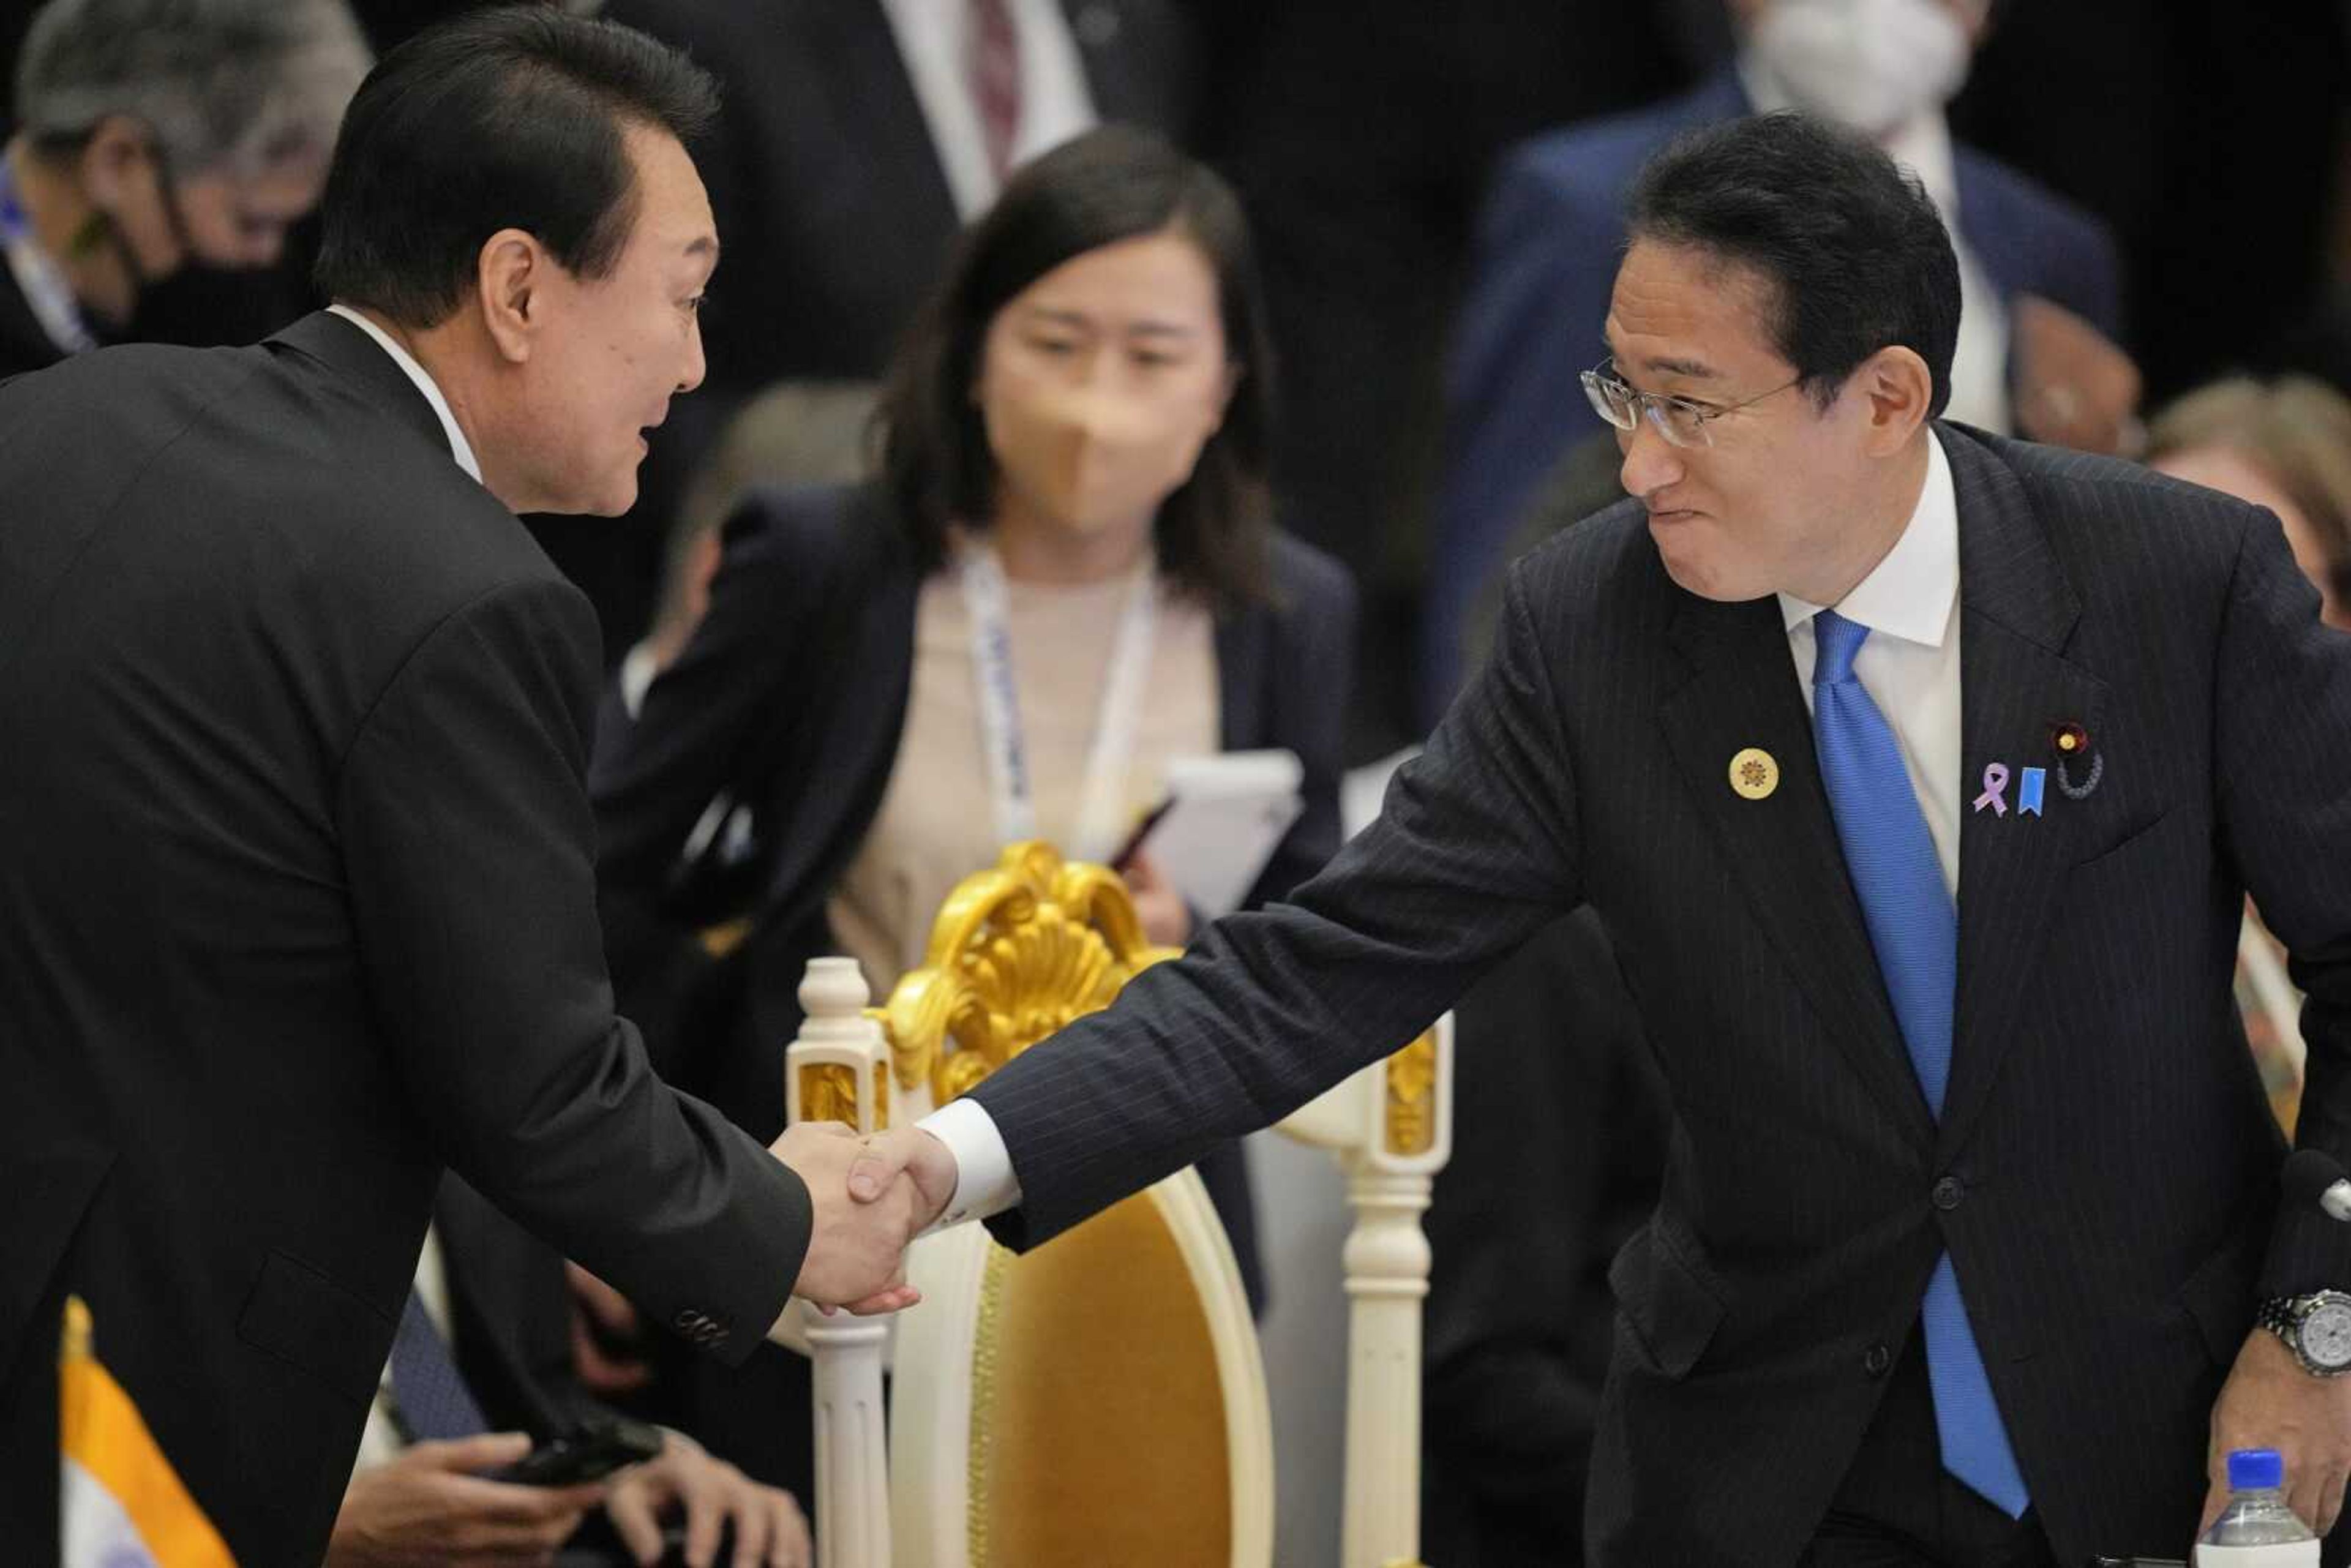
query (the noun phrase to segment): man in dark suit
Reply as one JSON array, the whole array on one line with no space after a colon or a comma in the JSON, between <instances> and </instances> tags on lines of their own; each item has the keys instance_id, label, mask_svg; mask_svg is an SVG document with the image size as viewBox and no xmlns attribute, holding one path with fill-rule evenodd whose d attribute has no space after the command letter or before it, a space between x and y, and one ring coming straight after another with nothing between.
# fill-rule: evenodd
<instances>
[{"instance_id":1,"label":"man in dark suit","mask_svg":"<svg viewBox=\"0 0 2351 1568\"><path fill-rule=\"evenodd\" d=\"M235 1554L252 1563L316 1560L400 1313L443 1163L696 1344L739 1361L778 1321L789 1294L885 1307L909 1202L867 1225L838 1194L854 1145L844 1135L790 1137L770 1153L651 1072L633 1029L613 1015L594 912L592 822L583 786L599 667L590 612L519 529L516 509L618 512L632 500L642 431L702 377L695 308L718 246L684 138L712 112L707 78L642 34L519 7L423 34L383 62L352 102L329 178L320 281L339 305L250 350L105 350L0 387L0 1026L9 1091L0 1098L0 1519L26 1562L55 1552L59 1304L72 1291L93 1313L97 1349Z\"/></svg>"},{"instance_id":2,"label":"man in dark suit","mask_svg":"<svg viewBox=\"0 0 2351 1568\"><path fill-rule=\"evenodd\" d=\"M1290 903L1229 919L1097 1014L914 1128L881 1135L872 1175L911 1166L927 1198L1025 1248L1403 1042L1543 919L1586 900L1604 922L1667 1087L1673 1128L1656 1212L1611 1270L1620 1311L1594 1447L1586 1538L1604 1564L2081 1563L2094 1552L2182 1555L2209 1495L2207 1447L2283 1448L2294 1506L2323 1530L2336 1517L2351 1458L2351 1387L2298 1333L2316 1291L2351 1288L2351 1239L2318 1211L2278 1208L2280 1145L2229 997L2236 932L2248 890L2294 955L2311 1057L2299 1140L2344 1156L2351 1139L2351 643L2325 628L2270 513L2107 460L2022 444L1939 421L1959 308L1956 258L1932 204L1870 142L1795 116L1762 116L1698 132L1645 172L1604 330L1615 367L1587 385L1622 440L1626 500L1517 566L1491 663L1391 789L1384 815Z\"/></svg>"},{"instance_id":3,"label":"man in dark suit","mask_svg":"<svg viewBox=\"0 0 2351 1568\"><path fill-rule=\"evenodd\" d=\"M2120 329L2119 267L2111 238L2095 217L1949 136L1942 100L1958 83L1940 78L1932 46L1876 47L1854 41L1899 14L1943 14L1946 57L1964 61L1963 13L1980 29L1985 7L1976 0L1919 0L1881 6L1873 0L1729 0L1748 41L1740 56L1687 93L1639 111L1567 126L1529 140L1503 158L1487 203L1447 367L1447 455L1435 516L1427 590L1423 712L1433 719L1458 686L1463 622L1547 471L1578 440L1600 430L1574 379L1599 356L1596 332L1625 246L1625 196L1646 161L1683 131L1770 109L1794 108L1847 120L1920 172L1961 246L1970 319L1956 360L1957 418L1989 428L2107 451L2115 417L2130 412L2093 395L2078 344L2086 333L2116 338ZM2107 415L2095 439L2046 416L2050 382L2062 383L2059 406L2085 423L2095 402ZM1803 28L1800 12L1849 12L1832 32ZM1855 99L1832 101L1813 90L1822 77Z\"/></svg>"}]
</instances>

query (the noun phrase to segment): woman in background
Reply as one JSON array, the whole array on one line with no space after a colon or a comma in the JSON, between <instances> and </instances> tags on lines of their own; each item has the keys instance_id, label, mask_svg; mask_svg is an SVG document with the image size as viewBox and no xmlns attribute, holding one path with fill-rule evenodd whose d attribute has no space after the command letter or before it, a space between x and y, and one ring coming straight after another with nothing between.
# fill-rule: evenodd
<instances>
[{"instance_id":1,"label":"woman in background","mask_svg":"<svg viewBox=\"0 0 2351 1568\"><path fill-rule=\"evenodd\" d=\"M2328 624L2351 631L2351 402L2323 382L2290 375L2267 384L2243 376L2215 382L2185 395L2164 410L2150 425L2147 462L2158 470L2267 507L2280 517L2297 564L2323 595L2322 617Z\"/></svg>"},{"instance_id":2,"label":"woman in background","mask_svg":"<svg viewBox=\"0 0 2351 1568\"><path fill-rule=\"evenodd\" d=\"M971 230L894 365L880 407L882 472L865 486L755 494L732 520L706 617L681 657L651 685L636 723L601 736L594 778L607 904L625 912L613 929L690 931L747 915L749 928L721 966L720 1007L698 1009L692 1039L655 1045L679 1082L701 1089L754 1134L782 1123L784 1048L799 1022L796 991L809 956L843 950L857 957L877 996L920 959L935 910L963 876L994 864L1004 842L1042 836L1075 858L1107 859L1160 791L1169 759L1217 751L1284 747L1301 759L1304 805L1249 898L1282 896L1332 854L1355 601L1343 570L1268 521L1268 348L1247 227L1231 190L1155 134L1113 126L1080 138L1029 165ZM1263 1291L1238 1147L1202 1164L1255 1302ZM1169 946L1188 940L1194 915L1146 857L1129 874L1147 935ZM613 954L625 1005L633 956Z\"/></svg>"}]
</instances>

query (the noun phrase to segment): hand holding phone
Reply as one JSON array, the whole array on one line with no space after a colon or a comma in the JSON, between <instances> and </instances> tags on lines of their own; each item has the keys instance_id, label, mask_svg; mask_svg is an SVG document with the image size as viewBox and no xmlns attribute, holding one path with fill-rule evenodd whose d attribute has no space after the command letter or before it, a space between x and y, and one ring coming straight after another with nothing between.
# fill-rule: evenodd
<instances>
[{"instance_id":1,"label":"hand holding phone","mask_svg":"<svg viewBox=\"0 0 2351 1568\"><path fill-rule=\"evenodd\" d=\"M590 1424L541 1444L516 1463L487 1474L486 1479L513 1484L544 1487L569 1486L600 1479L618 1469L655 1458L664 1450L664 1439L658 1428L643 1423L616 1417L611 1421Z\"/></svg>"}]
</instances>

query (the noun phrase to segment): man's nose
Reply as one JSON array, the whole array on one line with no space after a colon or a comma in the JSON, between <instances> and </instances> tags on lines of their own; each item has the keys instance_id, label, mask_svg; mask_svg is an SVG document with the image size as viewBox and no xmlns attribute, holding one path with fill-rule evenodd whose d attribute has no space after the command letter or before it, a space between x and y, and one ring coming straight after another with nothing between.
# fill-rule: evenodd
<instances>
[{"instance_id":1,"label":"man's nose","mask_svg":"<svg viewBox=\"0 0 2351 1568\"><path fill-rule=\"evenodd\" d=\"M706 372L706 364L698 314L691 326L689 337L689 359L681 376L677 390L681 393L692 392L703 382Z\"/></svg>"},{"instance_id":2,"label":"man's nose","mask_svg":"<svg viewBox=\"0 0 2351 1568\"><path fill-rule=\"evenodd\" d=\"M1686 473L1678 450L1665 439L1646 414L1638 415L1631 432L1618 431L1617 439L1623 457L1620 468L1620 482L1628 494L1644 498L1677 482Z\"/></svg>"}]
</instances>

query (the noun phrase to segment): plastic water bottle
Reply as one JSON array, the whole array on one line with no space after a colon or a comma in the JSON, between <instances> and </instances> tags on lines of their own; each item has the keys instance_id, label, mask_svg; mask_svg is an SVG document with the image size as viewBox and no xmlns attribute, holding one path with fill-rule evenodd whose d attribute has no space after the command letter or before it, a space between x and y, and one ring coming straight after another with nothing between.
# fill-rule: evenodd
<instances>
[{"instance_id":1,"label":"plastic water bottle","mask_svg":"<svg viewBox=\"0 0 2351 1568\"><path fill-rule=\"evenodd\" d=\"M2231 1451L2227 1462L2231 1498L2225 1510L2199 1542L2194 1559L2199 1568L2319 1568L2320 1549L2317 1538L2288 1505L2283 1491L2283 1464L2276 1449L2259 1448Z\"/></svg>"}]
</instances>

